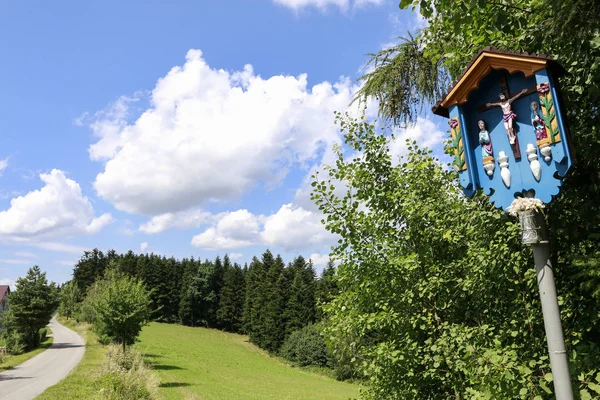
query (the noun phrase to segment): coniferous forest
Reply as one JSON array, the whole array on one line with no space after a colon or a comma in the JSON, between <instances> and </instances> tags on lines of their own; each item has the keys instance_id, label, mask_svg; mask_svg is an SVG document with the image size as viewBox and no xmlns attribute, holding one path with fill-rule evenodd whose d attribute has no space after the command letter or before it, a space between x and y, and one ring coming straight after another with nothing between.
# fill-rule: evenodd
<instances>
[{"instance_id":1,"label":"coniferous forest","mask_svg":"<svg viewBox=\"0 0 600 400\"><path fill-rule=\"evenodd\" d=\"M130 251L125 254L117 254L113 249L105 253L97 249L85 252L74 268L72 281L83 298L90 287L104 276L105 271L112 269L142 281L150 292L152 321L169 323L180 323L187 326L214 328L230 332L247 334L252 342L269 352L277 353L291 334L317 322L321 315L319 305L329 301L337 292L337 286L334 280L335 268L330 261L319 278L311 261L299 256L286 264L280 255L275 256L267 249L260 257L254 257L250 263L243 266L231 261L227 255L204 261L192 257L179 260L153 254L136 254Z\"/></svg>"}]
</instances>

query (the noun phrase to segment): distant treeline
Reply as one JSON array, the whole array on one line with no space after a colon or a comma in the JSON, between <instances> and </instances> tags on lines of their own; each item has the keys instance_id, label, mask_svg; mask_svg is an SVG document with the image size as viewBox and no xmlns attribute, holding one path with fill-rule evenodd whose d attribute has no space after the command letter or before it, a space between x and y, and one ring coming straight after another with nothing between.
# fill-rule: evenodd
<instances>
[{"instance_id":1,"label":"distant treeline","mask_svg":"<svg viewBox=\"0 0 600 400\"><path fill-rule=\"evenodd\" d=\"M260 258L254 257L248 266L231 262L228 256L203 261L192 258L179 260L153 254L136 254L131 251L121 255L112 250L105 253L96 249L86 251L74 268L72 281L79 289L83 300L86 292L96 281L102 278L107 268L116 268L121 272L141 280L151 292L152 306L152 319L156 321L221 329L231 332L248 334L252 342L271 352L277 352L290 334L309 324L317 322L321 315L319 305L330 301L338 290L334 279L335 271L333 263L329 262L320 277L317 277L311 261L299 256L287 265L279 255L275 256L267 249Z\"/></svg>"}]
</instances>

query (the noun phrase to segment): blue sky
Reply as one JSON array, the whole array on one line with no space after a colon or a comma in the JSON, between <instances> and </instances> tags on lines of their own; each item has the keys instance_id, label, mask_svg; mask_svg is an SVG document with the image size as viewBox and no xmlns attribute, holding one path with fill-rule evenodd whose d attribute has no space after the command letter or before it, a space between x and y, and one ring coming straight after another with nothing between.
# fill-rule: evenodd
<instances>
[{"instance_id":1,"label":"blue sky","mask_svg":"<svg viewBox=\"0 0 600 400\"><path fill-rule=\"evenodd\" d=\"M257 0L221 1L131 1L7 2L0 7L0 48L4 57L0 67L0 283L11 283L31 266L38 263L55 282L68 281L74 264L87 248L153 252L169 256L210 258L227 253L241 263L269 248L288 260L300 253L322 266L333 240L320 224L321 216L309 199L309 174L331 158L331 146L341 138L333 123L333 111L347 109L369 53L376 51L422 23L413 12L398 10L398 1L368 0ZM430 145L442 139L443 120L426 114L413 129L400 133ZM403 139L393 149L401 154Z\"/></svg>"}]
</instances>

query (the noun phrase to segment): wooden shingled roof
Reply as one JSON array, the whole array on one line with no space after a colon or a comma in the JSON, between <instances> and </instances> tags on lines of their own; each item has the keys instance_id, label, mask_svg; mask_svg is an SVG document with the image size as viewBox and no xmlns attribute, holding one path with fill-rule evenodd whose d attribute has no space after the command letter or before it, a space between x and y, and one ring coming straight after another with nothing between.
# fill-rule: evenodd
<instances>
[{"instance_id":1,"label":"wooden shingled roof","mask_svg":"<svg viewBox=\"0 0 600 400\"><path fill-rule=\"evenodd\" d=\"M433 113L448 118L449 116L449 107L456 104L462 104L466 103L469 95L473 90L477 89L482 78L486 76L491 70L496 70L503 69L512 74L517 72L521 72L527 77L533 76L536 72L546 68L552 70L557 77L562 75L566 72L559 64L550 57L543 54L539 54L516 51L505 51L497 49L493 47L486 47L478 52L478 53L467 66L460 76L449 88L443 99L438 101L432 109Z\"/></svg>"}]
</instances>

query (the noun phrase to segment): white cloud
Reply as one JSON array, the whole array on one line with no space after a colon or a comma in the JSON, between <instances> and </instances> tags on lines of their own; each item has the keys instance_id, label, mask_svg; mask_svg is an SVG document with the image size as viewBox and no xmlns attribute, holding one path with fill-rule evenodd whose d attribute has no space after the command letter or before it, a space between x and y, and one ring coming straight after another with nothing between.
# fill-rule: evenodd
<instances>
[{"instance_id":1,"label":"white cloud","mask_svg":"<svg viewBox=\"0 0 600 400\"><path fill-rule=\"evenodd\" d=\"M62 252L83 255L84 251L91 250L85 247L63 243L57 242L40 242L38 243L31 243L31 245L42 249L57 252Z\"/></svg>"},{"instance_id":2,"label":"white cloud","mask_svg":"<svg viewBox=\"0 0 600 400\"><path fill-rule=\"evenodd\" d=\"M296 77L281 75L263 78L255 74L251 65L246 65L243 70L230 72L213 68L206 63L200 50L189 50L183 67L175 67L157 83L150 97L150 107L132 124L124 124L125 118L121 113L126 108L119 99L115 118L105 118L91 129L101 139L90 147L90 156L96 160L107 160L104 171L97 176L94 185L98 194L121 210L149 215L155 215L179 212L213 201L222 201L235 198L260 183L270 186L279 183L292 165L310 162L324 149L341 140L333 120L334 111L347 110L356 88L347 78L335 83L323 82L309 88L305 73ZM154 221L143 230L160 230L161 223ZM354 115L358 115L358 107L352 107Z\"/></svg>"},{"instance_id":3,"label":"white cloud","mask_svg":"<svg viewBox=\"0 0 600 400\"><path fill-rule=\"evenodd\" d=\"M258 242L261 216L256 216L244 209L238 211L222 213L215 217L217 221L215 226L209 228L200 234L193 237L192 241L192 245L200 248L214 250L239 248L249 246Z\"/></svg>"},{"instance_id":4,"label":"white cloud","mask_svg":"<svg viewBox=\"0 0 600 400\"><path fill-rule=\"evenodd\" d=\"M388 144L393 158L394 164L398 162L400 156L407 154L406 140L408 139L417 141L419 146L434 149L434 148L443 149L443 140L447 137L447 133L442 131L434 122L426 118L418 117L417 122L413 125L406 128L395 128L393 134L394 132L395 139Z\"/></svg>"},{"instance_id":5,"label":"white cloud","mask_svg":"<svg viewBox=\"0 0 600 400\"><path fill-rule=\"evenodd\" d=\"M95 233L97 232L107 225L113 222L115 220L114 219L110 213L107 213L103 214L99 217L93 219L90 223L84 230L88 233Z\"/></svg>"},{"instance_id":6,"label":"white cloud","mask_svg":"<svg viewBox=\"0 0 600 400\"><path fill-rule=\"evenodd\" d=\"M4 159L0 159L0 176L2 175L3 171L7 168L8 164L9 157L8 159L8 157Z\"/></svg>"},{"instance_id":7,"label":"white cloud","mask_svg":"<svg viewBox=\"0 0 600 400\"><path fill-rule=\"evenodd\" d=\"M11 290L13 290L13 292L16 288L16 281L11 279L3 278L1 279L0 280L0 285L6 285L10 286Z\"/></svg>"},{"instance_id":8,"label":"white cloud","mask_svg":"<svg viewBox=\"0 0 600 400\"><path fill-rule=\"evenodd\" d=\"M337 7L343 11L347 11L350 7L359 8L371 5L379 5L383 4L383 0L273 0L275 4L283 5L296 11L303 8L314 7L325 11L328 7L333 6Z\"/></svg>"},{"instance_id":9,"label":"white cloud","mask_svg":"<svg viewBox=\"0 0 600 400\"><path fill-rule=\"evenodd\" d=\"M124 139L124 135L121 135L121 131L127 127L127 118L129 111L129 104L139 100L139 96L130 97L126 96L121 96L105 110L96 113L93 120L89 125L94 135L101 139L97 142L89 147L89 152L91 160L100 160L113 157L123 144ZM89 118L86 112L81 117L76 120L76 125L83 125L83 122Z\"/></svg>"},{"instance_id":10,"label":"white cloud","mask_svg":"<svg viewBox=\"0 0 600 400\"><path fill-rule=\"evenodd\" d=\"M140 245L140 249L141 253L145 253L148 248L149 245L148 242L142 242Z\"/></svg>"},{"instance_id":11,"label":"white cloud","mask_svg":"<svg viewBox=\"0 0 600 400\"><path fill-rule=\"evenodd\" d=\"M266 244L280 246L288 250L296 249L306 246L318 245L332 242L333 237L325 228L321 221L322 215L291 204L287 204L282 206L277 213L266 218L263 231L261 233L262 241Z\"/></svg>"},{"instance_id":12,"label":"white cloud","mask_svg":"<svg viewBox=\"0 0 600 400\"><path fill-rule=\"evenodd\" d=\"M79 261L75 260L59 260L54 262L57 263L55 264L66 266L74 267L77 263Z\"/></svg>"},{"instance_id":13,"label":"white cloud","mask_svg":"<svg viewBox=\"0 0 600 400\"><path fill-rule=\"evenodd\" d=\"M309 256L309 258L313 263L313 265L321 267L324 267L328 262L330 258L329 255L325 254L314 253Z\"/></svg>"},{"instance_id":14,"label":"white cloud","mask_svg":"<svg viewBox=\"0 0 600 400\"><path fill-rule=\"evenodd\" d=\"M145 233L152 234L159 233L171 228L187 229L192 228L197 228L204 224L208 223L214 217L211 213L201 210L189 210L180 212L161 214L152 218L150 221L144 224L140 225L139 230Z\"/></svg>"},{"instance_id":15,"label":"white cloud","mask_svg":"<svg viewBox=\"0 0 600 400\"><path fill-rule=\"evenodd\" d=\"M24 258L38 258L38 255L30 252L16 251L18 252L14 252L13 255Z\"/></svg>"},{"instance_id":16,"label":"white cloud","mask_svg":"<svg viewBox=\"0 0 600 400\"><path fill-rule=\"evenodd\" d=\"M22 194L21 192L15 190L9 191L2 189L0 189L0 199L7 199L18 196Z\"/></svg>"},{"instance_id":17,"label":"white cloud","mask_svg":"<svg viewBox=\"0 0 600 400\"><path fill-rule=\"evenodd\" d=\"M286 250L296 250L314 246L322 246L332 243L334 237L325 230L320 221L321 215L292 204L286 204L281 207L278 212L269 216L255 215L245 210L241 210L221 214L216 217L217 222L203 232L193 237L192 242L193 246L208 250L217 250L241 248L253 245L261 245L282 247Z\"/></svg>"},{"instance_id":18,"label":"white cloud","mask_svg":"<svg viewBox=\"0 0 600 400\"><path fill-rule=\"evenodd\" d=\"M235 252L228 255L230 259L231 260L235 260L239 259L243 257L243 254L241 253L237 253Z\"/></svg>"},{"instance_id":19,"label":"white cloud","mask_svg":"<svg viewBox=\"0 0 600 400\"><path fill-rule=\"evenodd\" d=\"M55 169L48 174L40 174L40 178L46 185L40 189L30 192L26 195L11 199L11 207L4 211L0 211L0 236L25 238L50 236L54 237L96 232L112 221L111 215L107 213L95 219L92 206L88 198L83 196L80 187L75 181L68 179L62 171Z\"/></svg>"},{"instance_id":20,"label":"white cloud","mask_svg":"<svg viewBox=\"0 0 600 400\"><path fill-rule=\"evenodd\" d=\"M6 264L25 265L29 264L33 265L31 260L23 259L0 259L0 264Z\"/></svg>"}]
</instances>

